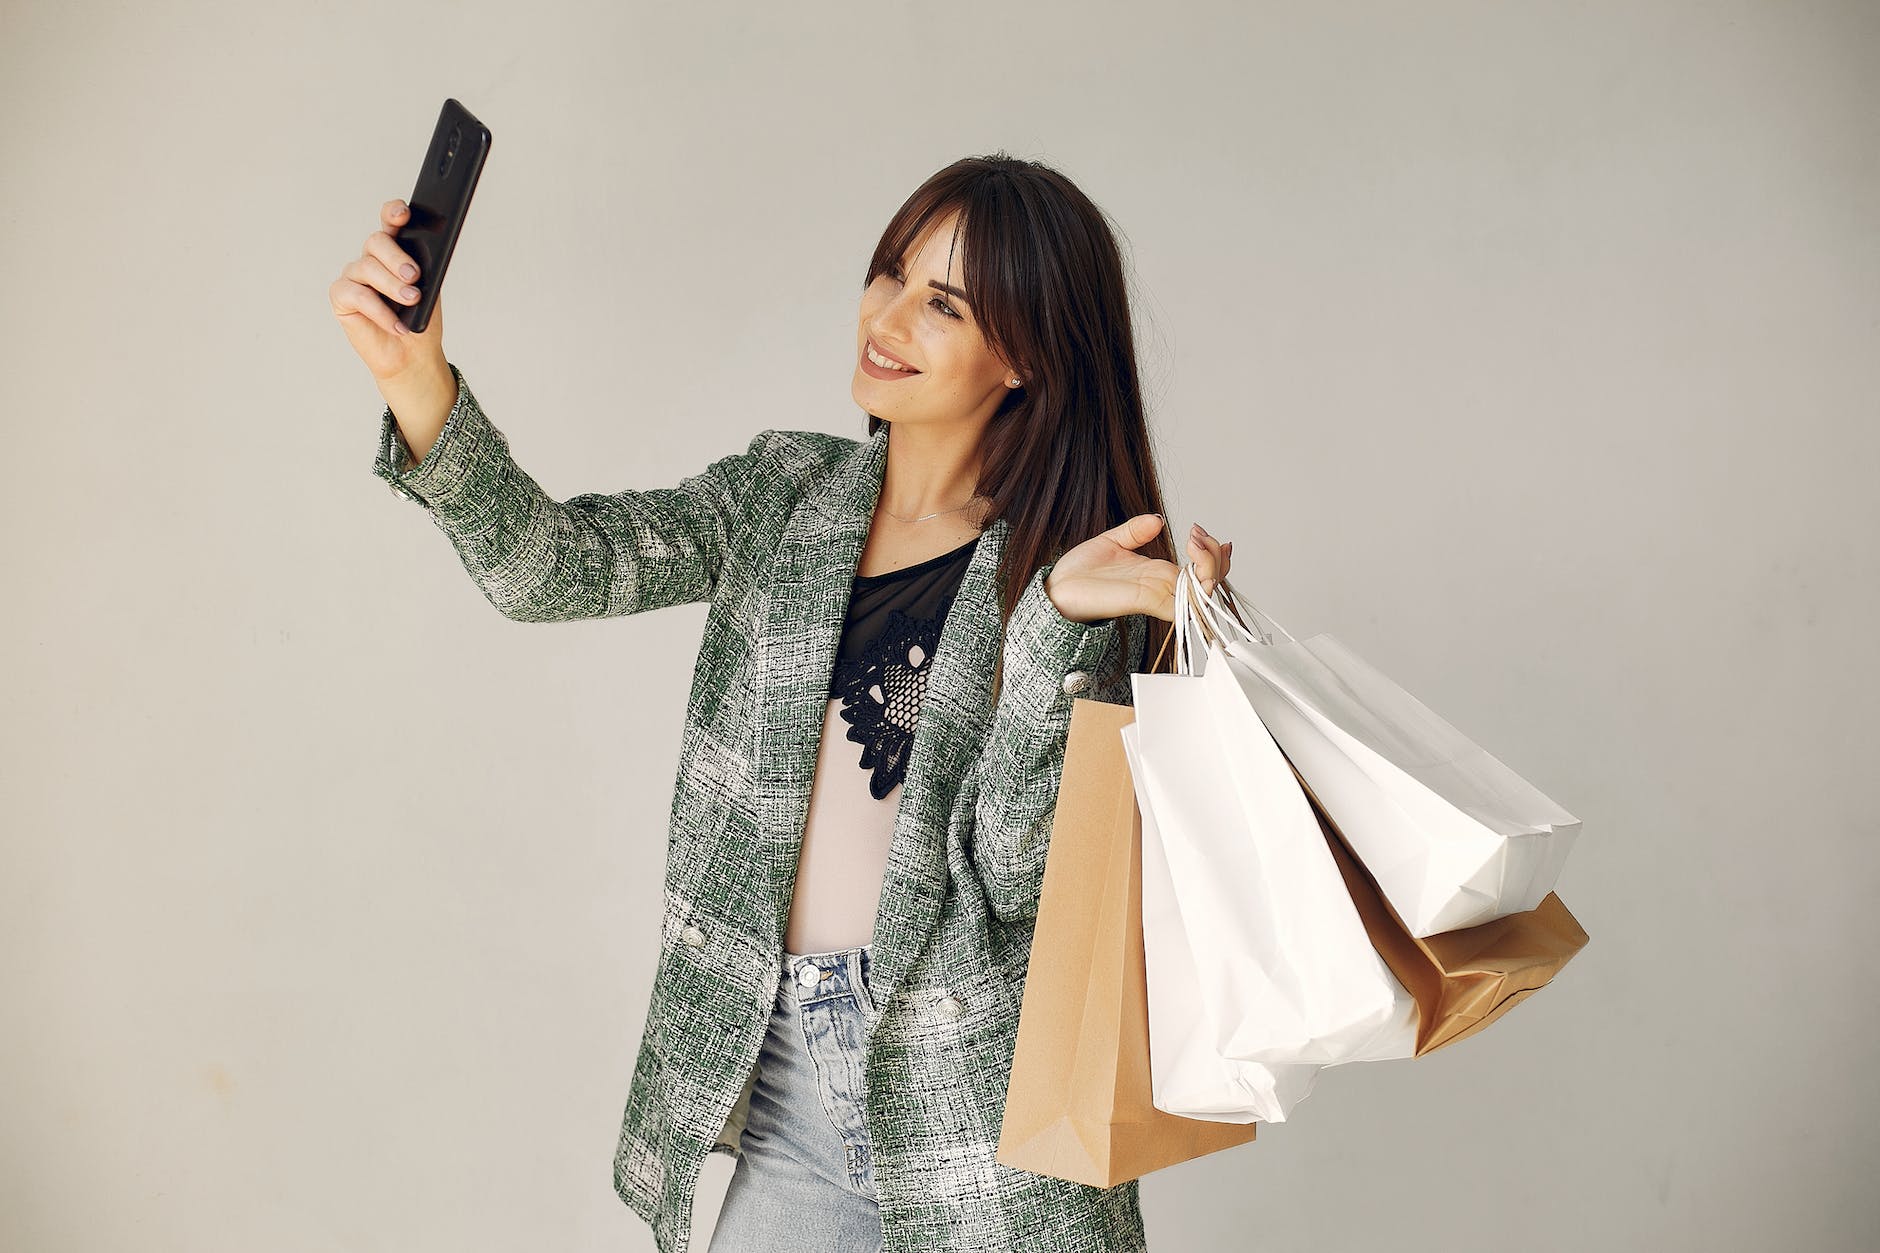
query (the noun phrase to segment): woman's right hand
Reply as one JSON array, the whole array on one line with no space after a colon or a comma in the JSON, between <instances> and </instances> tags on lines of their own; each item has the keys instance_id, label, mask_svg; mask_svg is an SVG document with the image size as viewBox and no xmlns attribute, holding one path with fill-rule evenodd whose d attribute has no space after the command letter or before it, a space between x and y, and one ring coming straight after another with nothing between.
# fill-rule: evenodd
<instances>
[{"instance_id":1,"label":"woman's right hand","mask_svg":"<svg viewBox=\"0 0 1880 1253\"><path fill-rule=\"evenodd\" d=\"M405 296L414 281L422 281L414 259L398 245L394 233L408 221L409 211L403 200L391 200L381 206L380 228L367 236L361 256L347 263L328 291L332 310L354 349L377 381L385 382L411 376L415 369L442 375L449 373L442 345L441 298L434 304L426 331L414 334L404 327L392 305L407 307L416 303L416 297Z\"/></svg>"}]
</instances>

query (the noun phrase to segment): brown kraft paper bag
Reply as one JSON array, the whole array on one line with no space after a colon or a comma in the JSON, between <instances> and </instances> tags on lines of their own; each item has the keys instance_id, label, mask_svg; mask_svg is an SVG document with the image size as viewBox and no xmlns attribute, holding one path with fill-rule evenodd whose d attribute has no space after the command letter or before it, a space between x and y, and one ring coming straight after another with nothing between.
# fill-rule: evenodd
<instances>
[{"instance_id":1,"label":"brown kraft paper bag","mask_svg":"<svg viewBox=\"0 0 1880 1253\"><path fill-rule=\"evenodd\" d=\"M1413 937L1301 778L1300 780L1375 949L1417 1003L1420 1017L1415 1056L1421 1056L1477 1033L1544 986L1587 943L1589 937L1556 894L1550 892L1536 909L1509 915L1479 925L1420 938Z\"/></svg>"},{"instance_id":2,"label":"brown kraft paper bag","mask_svg":"<svg viewBox=\"0 0 1880 1253\"><path fill-rule=\"evenodd\" d=\"M1141 824L1120 732L1135 716L1131 707L1077 698L1072 712L996 1160L1007 1166L1099 1187L1111 1187L1161 1168L1254 1140L1258 1123L1234 1124L1184 1118L1154 1108L1151 1098L1147 998L1141 907Z\"/></svg>"}]
</instances>

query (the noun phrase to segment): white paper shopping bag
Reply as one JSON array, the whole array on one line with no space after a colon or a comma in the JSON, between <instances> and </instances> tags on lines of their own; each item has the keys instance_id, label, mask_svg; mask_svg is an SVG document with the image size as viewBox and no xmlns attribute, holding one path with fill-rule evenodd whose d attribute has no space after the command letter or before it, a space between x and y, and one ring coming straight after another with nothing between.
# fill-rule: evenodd
<instances>
[{"instance_id":1,"label":"white paper shopping bag","mask_svg":"<svg viewBox=\"0 0 1880 1253\"><path fill-rule=\"evenodd\" d=\"M1212 1014L1201 995L1191 944L1174 893L1153 814L1142 789L1135 722L1120 729L1136 790L1141 823L1143 945L1150 1035L1151 1102L1158 1110L1190 1118L1233 1123L1285 1121L1291 1110L1313 1090L1320 1066L1303 1064L1271 1066L1224 1057L1217 1048Z\"/></svg>"},{"instance_id":2,"label":"white paper shopping bag","mask_svg":"<svg viewBox=\"0 0 1880 1253\"><path fill-rule=\"evenodd\" d=\"M1186 570L1176 598L1177 674L1133 674L1137 735L1132 764L1144 813L1152 813L1174 900L1189 940L1201 998L1210 1015L1217 1049L1226 1058L1267 1063L1329 1065L1414 1055L1417 1004L1377 954L1327 843L1327 837L1286 760L1246 699L1221 648L1212 646L1199 676L1187 645L1188 574Z\"/></svg>"},{"instance_id":3,"label":"white paper shopping bag","mask_svg":"<svg viewBox=\"0 0 1880 1253\"><path fill-rule=\"evenodd\" d=\"M1580 821L1333 637L1322 633L1300 641L1221 582L1213 598L1197 598L1196 611L1222 638L1244 695L1413 936L1426 937L1534 909L1551 892L1580 828ZM1257 628L1254 613L1280 631L1280 641Z\"/></svg>"}]
</instances>

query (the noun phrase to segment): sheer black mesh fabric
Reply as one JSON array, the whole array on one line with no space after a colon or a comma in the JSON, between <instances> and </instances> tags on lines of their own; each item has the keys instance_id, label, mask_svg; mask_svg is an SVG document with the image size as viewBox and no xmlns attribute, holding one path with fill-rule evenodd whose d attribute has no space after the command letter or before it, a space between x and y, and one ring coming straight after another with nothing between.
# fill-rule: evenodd
<instances>
[{"instance_id":1,"label":"sheer black mesh fabric","mask_svg":"<svg viewBox=\"0 0 1880 1253\"><path fill-rule=\"evenodd\" d=\"M893 572L854 578L846 622L833 669L830 696L842 700L841 717L850 724L846 738L863 746L859 766L871 772L870 795L882 800L904 777L933 656L948 611L977 542L976 538L947 553Z\"/></svg>"}]
</instances>

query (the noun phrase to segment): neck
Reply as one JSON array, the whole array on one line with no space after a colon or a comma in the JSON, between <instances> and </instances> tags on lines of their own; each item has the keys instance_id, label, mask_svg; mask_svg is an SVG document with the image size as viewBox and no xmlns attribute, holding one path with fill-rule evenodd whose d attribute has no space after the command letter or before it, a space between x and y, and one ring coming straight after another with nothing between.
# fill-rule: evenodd
<instances>
[{"instance_id":1,"label":"neck","mask_svg":"<svg viewBox=\"0 0 1880 1253\"><path fill-rule=\"evenodd\" d=\"M950 422L944 430L918 424L891 426L879 506L900 519L918 518L947 511L946 517L977 523L980 502L971 502L979 477L978 428Z\"/></svg>"}]
</instances>

